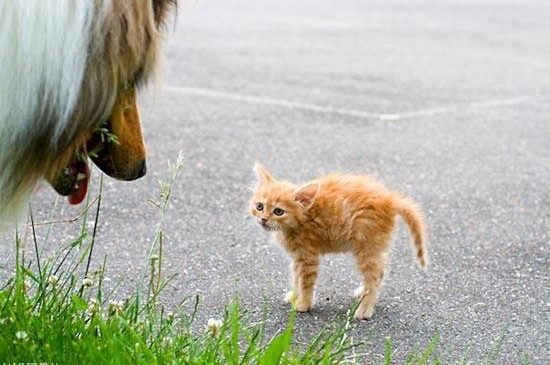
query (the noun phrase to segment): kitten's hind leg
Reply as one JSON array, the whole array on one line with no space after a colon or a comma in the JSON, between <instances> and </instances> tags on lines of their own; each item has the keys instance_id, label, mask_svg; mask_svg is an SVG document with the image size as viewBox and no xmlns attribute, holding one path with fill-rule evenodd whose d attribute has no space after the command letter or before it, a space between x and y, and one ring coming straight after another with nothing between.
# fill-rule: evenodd
<instances>
[{"instance_id":1,"label":"kitten's hind leg","mask_svg":"<svg viewBox=\"0 0 550 365\"><path fill-rule=\"evenodd\" d=\"M372 253L366 252L356 252L355 255L359 269L363 275L363 285L357 289L354 293L360 301L360 303L355 313L355 317L359 319L367 319L373 316L375 305L378 299L378 293L384 273L385 261L385 255L381 254L373 256Z\"/></svg>"},{"instance_id":2,"label":"kitten's hind leg","mask_svg":"<svg viewBox=\"0 0 550 365\"><path fill-rule=\"evenodd\" d=\"M317 255L313 254L300 257L295 260L298 275L297 290L297 297L295 305L295 309L300 312L305 312L309 310L313 304L314 287L318 273L319 259Z\"/></svg>"}]
</instances>

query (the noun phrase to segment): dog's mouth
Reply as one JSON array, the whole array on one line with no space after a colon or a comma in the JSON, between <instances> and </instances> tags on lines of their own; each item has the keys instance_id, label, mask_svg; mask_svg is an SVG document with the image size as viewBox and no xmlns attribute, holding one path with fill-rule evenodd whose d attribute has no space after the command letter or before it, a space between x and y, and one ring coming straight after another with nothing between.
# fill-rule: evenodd
<instances>
[{"instance_id":1,"label":"dog's mouth","mask_svg":"<svg viewBox=\"0 0 550 365\"><path fill-rule=\"evenodd\" d=\"M90 174L88 163L89 157L105 174L120 180L134 180L145 175L146 170L145 157L145 148L142 135L140 116L134 86L128 88L124 88L119 94L108 121L102 123L98 129L93 132L86 142L81 145L73 155L68 164L51 179L48 180L57 193L68 197L69 204L80 204L84 199L87 193Z\"/></svg>"},{"instance_id":2,"label":"dog's mouth","mask_svg":"<svg viewBox=\"0 0 550 365\"><path fill-rule=\"evenodd\" d=\"M90 171L87 160L87 156L83 156L81 161L77 158L78 161L73 165L70 165L70 170L71 178L75 180L75 183L72 190L68 196L68 200L70 204L80 204L84 199L87 193L88 185L90 177Z\"/></svg>"},{"instance_id":3,"label":"dog's mouth","mask_svg":"<svg viewBox=\"0 0 550 365\"><path fill-rule=\"evenodd\" d=\"M90 170L88 166L88 160L85 146L84 148L83 146L75 155L61 173L58 174L51 183L52 186L59 195L67 196L70 204L80 204L84 199L87 193L90 176Z\"/></svg>"}]
</instances>

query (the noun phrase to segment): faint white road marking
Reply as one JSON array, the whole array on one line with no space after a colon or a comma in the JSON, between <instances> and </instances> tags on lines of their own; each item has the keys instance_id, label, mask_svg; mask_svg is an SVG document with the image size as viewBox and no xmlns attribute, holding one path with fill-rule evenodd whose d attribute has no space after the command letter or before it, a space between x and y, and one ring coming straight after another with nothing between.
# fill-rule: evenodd
<instances>
[{"instance_id":1,"label":"faint white road marking","mask_svg":"<svg viewBox=\"0 0 550 365\"><path fill-rule=\"evenodd\" d=\"M242 94L203 88L172 86L167 86L162 88L168 92L210 97L255 104L261 104L277 106L288 108L321 113L342 115L372 120L399 120L408 119L421 116L431 116L449 113L467 109L474 109L493 108L497 107L538 102L545 100L550 101L550 96L539 94L530 96L500 99L470 102L466 104L454 106L421 109L396 113L378 113L365 111L313 104L302 103L288 100Z\"/></svg>"},{"instance_id":2,"label":"faint white road marking","mask_svg":"<svg viewBox=\"0 0 550 365\"><path fill-rule=\"evenodd\" d=\"M369 119L380 119L384 114L365 112L356 110L335 108L330 106L325 106L314 104L308 104L281 99L277 99L264 97L233 93L208 89L171 86L166 86L162 88L167 91L195 95L213 97L243 102L258 104L263 104L286 107L286 108L303 110L322 113L336 114Z\"/></svg>"}]
</instances>

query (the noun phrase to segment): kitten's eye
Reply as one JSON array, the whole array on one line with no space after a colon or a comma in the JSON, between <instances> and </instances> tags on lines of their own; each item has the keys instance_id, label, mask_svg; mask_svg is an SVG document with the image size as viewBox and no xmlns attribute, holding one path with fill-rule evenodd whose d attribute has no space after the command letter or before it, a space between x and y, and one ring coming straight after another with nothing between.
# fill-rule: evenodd
<instances>
[{"instance_id":1,"label":"kitten's eye","mask_svg":"<svg viewBox=\"0 0 550 365\"><path fill-rule=\"evenodd\" d=\"M283 209L279 208L275 208L273 211L273 213L277 216L281 216L286 212Z\"/></svg>"},{"instance_id":2,"label":"kitten's eye","mask_svg":"<svg viewBox=\"0 0 550 365\"><path fill-rule=\"evenodd\" d=\"M262 203L257 203L256 208L258 211L263 211L264 207Z\"/></svg>"}]
</instances>

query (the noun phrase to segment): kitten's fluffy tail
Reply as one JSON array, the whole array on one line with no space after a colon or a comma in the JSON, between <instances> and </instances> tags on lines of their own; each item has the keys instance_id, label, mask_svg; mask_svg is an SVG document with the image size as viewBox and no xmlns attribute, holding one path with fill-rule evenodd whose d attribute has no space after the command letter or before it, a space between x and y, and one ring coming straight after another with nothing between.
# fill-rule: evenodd
<instances>
[{"instance_id":1,"label":"kitten's fluffy tail","mask_svg":"<svg viewBox=\"0 0 550 365\"><path fill-rule=\"evenodd\" d=\"M421 267L426 268L428 264L428 259L426 239L426 232L422 213L418 205L411 199L403 197L399 197L396 201L396 208L397 212L403 219L407 225L410 231L412 236L417 258Z\"/></svg>"}]
</instances>

